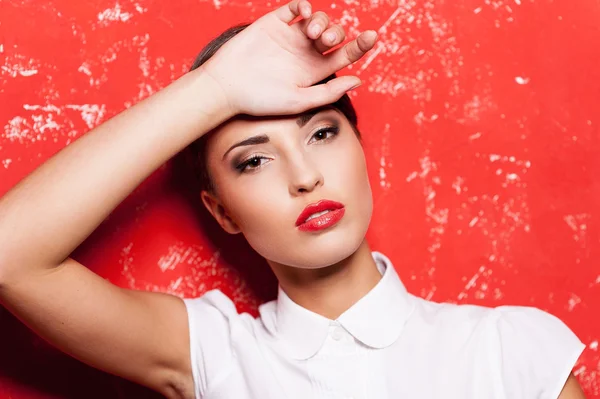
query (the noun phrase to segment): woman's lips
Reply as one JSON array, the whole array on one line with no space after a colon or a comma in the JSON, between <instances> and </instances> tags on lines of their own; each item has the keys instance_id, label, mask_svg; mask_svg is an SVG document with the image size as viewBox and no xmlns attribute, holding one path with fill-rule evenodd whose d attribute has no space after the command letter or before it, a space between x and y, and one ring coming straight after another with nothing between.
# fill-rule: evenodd
<instances>
[{"instance_id":1,"label":"woman's lips","mask_svg":"<svg viewBox=\"0 0 600 399\"><path fill-rule=\"evenodd\" d=\"M345 212L344 205L338 202L327 200L322 200L316 203L308 205L302 212L295 223L299 230L312 232L321 230L332 226L341 220ZM320 212L321 214L315 217L315 214L319 214Z\"/></svg>"}]
</instances>

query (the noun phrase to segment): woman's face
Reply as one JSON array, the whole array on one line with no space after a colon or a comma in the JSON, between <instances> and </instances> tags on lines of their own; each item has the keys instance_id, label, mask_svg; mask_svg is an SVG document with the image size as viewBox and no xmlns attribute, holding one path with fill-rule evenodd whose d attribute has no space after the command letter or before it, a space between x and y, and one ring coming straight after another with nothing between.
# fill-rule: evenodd
<instances>
[{"instance_id":1,"label":"woman's face","mask_svg":"<svg viewBox=\"0 0 600 399\"><path fill-rule=\"evenodd\" d=\"M350 256L364 240L372 212L372 198L363 149L351 125L344 115L333 108L325 108L290 117L274 118L238 117L221 126L211 135L206 148L207 164L215 190L215 194L201 193L204 203L223 228L230 233L242 232L250 245L262 256L270 261L298 268L318 268L328 266ZM317 203L323 200L334 201L343 205L343 210L331 210L311 223L298 225L298 218L308 205Z\"/></svg>"}]
</instances>

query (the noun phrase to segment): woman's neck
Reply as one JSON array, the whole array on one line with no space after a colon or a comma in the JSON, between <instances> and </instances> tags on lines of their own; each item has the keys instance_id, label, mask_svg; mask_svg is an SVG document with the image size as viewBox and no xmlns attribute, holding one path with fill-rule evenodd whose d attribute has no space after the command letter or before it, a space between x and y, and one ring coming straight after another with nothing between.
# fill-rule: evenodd
<instances>
[{"instance_id":1,"label":"woman's neck","mask_svg":"<svg viewBox=\"0 0 600 399\"><path fill-rule=\"evenodd\" d=\"M305 308L330 319L335 319L370 291L379 281L382 277L372 256L368 244L365 239L357 250L352 255L338 263L330 266L318 269L303 269L277 264L270 264L278 279L280 285L287 295L296 303Z\"/></svg>"}]
</instances>

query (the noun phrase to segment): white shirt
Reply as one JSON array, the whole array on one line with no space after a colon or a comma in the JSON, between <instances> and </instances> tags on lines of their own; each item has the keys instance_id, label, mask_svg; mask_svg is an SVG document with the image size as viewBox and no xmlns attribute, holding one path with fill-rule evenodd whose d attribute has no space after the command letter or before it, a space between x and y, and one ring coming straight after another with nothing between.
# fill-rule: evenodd
<instances>
[{"instance_id":1,"label":"white shirt","mask_svg":"<svg viewBox=\"0 0 600 399\"><path fill-rule=\"evenodd\" d=\"M185 300L188 311L191 342L191 357L196 397L207 399L310 399L398 399L458 398L463 399L556 399L577 359L585 347L566 325L556 317L535 308L506 306L491 308L469 305L440 304L424 300L407 292L389 259L380 253L372 253L383 276L376 286L335 321L319 315L296 304L279 288L278 299L259 306L259 317L238 313L233 302L218 290L212 290L198 298Z\"/></svg>"}]
</instances>

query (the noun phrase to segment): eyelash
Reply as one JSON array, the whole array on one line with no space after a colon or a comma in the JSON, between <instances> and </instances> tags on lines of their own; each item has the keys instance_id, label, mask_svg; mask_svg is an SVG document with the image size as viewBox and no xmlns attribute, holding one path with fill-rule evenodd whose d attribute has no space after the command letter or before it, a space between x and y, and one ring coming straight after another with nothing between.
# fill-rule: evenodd
<instances>
[{"instance_id":1,"label":"eyelash","mask_svg":"<svg viewBox=\"0 0 600 399\"><path fill-rule=\"evenodd\" d=\"M268 158L258 155L254 155L237 165L236 168L239 173L247 173L247 169L254 170L258 169L262 166L262 162L258 165L251 167L252 162L260 161ZM332 135L315 141L322 141L326 142L329 141L339 134L339 126L329 126L320 129L311 136L309 143L318 135L325 133L326 134L330 133Z\"/></svg>"}]
</instances>

